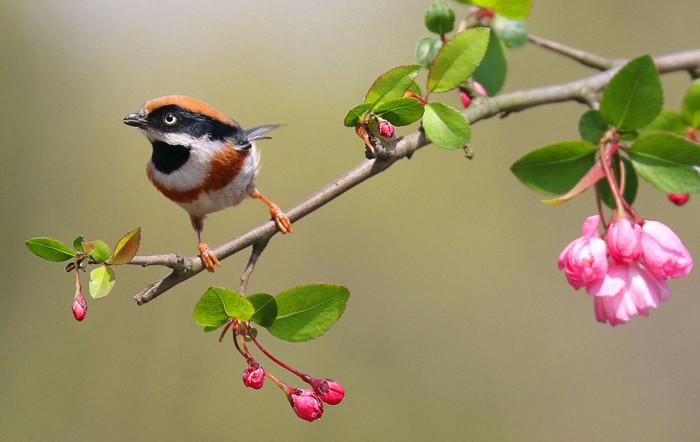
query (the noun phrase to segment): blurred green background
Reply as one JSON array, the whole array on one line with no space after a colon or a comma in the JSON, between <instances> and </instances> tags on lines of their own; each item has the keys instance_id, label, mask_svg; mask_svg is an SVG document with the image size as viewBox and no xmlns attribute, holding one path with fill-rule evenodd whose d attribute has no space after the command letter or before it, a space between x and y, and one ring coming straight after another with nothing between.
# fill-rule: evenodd
<instances>
[{"instance_id":1,"label":"blurred green background","mask_svg":"<svg viewBox=\"0 0 700 442\"><path fill-rule=\"evenodd\" d=\"M401 440L692 440L700 429L698 272L670 284L675 298L650 315L615 329L595 323L591 298L570 288L555 266L559 251L578 234L582 220L596 210L590 193L557 209L539 203L540 197L520 185L507 169L516 158L540 144L577 137L577 119L585 108L573 103L543 107L476 125L473 136L474 161L431 146L296 224L294 235L274 238L258 266L249 289L274 293L305 282L328 281L348 286L352 293L345 316L324 338L305 344L284 343L262 336L276 354L318 376L338 378L347 388L346 401L312 425L296 418L278 390L270 385L258 393L243 388L240 377L244 365L229 344L219 344L191 321L194 302L209 285L235 286L247 258L243 253L225 261L223 271L200 275L147 305L137 308L131 296L164 273L163 268L118 268L116 290L106 299L89 302L88 318L81 324L71 318L72 276L28 253L22 240L46 234L69 241L78 233L115 242L126 230L143 226L142 253L195 252L194 236L185 212L161 196L147 181L144 171L151 150L143 136L121 124L121 117L155 96L180 93L202 98L248 126L272 122L288 123L262 146L264 165L258 187L286 208L363 160L362 144L341 122L348 108L358 103L375 76L397 64L412 63L415 41L426 34L422 22L429 0L173 2L104 1L2 1L0 13L2 186L1 313L0 440L306 440L310 441ZM535 0L530 32L612 57L659 54L698 47L697 0L668 2ZM533 46L511 51L508 91L580 78L591 71ZM699 198L679 210L648 185L643 185L637 206L644 217L666 221L700 258ZM205 237L217 245L268 219L264 205L246 201L241 207L210 216ZM667 107L678 108L689 77L681 72L663 77Z\"/></svg>"}]
</instances>

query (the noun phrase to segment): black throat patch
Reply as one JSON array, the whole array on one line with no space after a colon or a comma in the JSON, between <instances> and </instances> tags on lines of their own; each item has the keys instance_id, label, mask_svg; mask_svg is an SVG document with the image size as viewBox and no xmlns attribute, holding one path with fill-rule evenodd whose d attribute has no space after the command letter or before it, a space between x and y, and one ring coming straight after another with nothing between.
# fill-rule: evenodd
<instances>
[{"instance_id":1,"label":"black throat patch","mask_svg":"<svg viewBox=\"0 0 700 442\"><path fill-rule=\"evenodd\" d=\"M165 174L169 174L178 169L186 163L190 156L190 148L179 145L171 145L161 141L152 141L153 150L151 160L156 170Z\"/></svg>"}]
</instances>

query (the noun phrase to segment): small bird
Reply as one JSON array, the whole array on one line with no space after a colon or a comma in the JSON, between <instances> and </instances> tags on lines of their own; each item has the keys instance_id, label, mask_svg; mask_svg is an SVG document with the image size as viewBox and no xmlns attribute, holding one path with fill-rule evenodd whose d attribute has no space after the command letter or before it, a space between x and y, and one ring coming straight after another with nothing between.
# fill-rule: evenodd
<instances>
[{"instance_id":1,"label":"small bird","mask_svg":"<svg viewBox=\"0 0 700 442\"><path fill-rule=\"evenodd\" d=\"M264 197L255 186L255 180L260 168L260 154L255 145L256 141L271 138L264 134L280 126L273 124L244 129L233 119L221 113L211 106L197 99L180 95L172 95L153 99L145 103L139 111L126 115L123 120L125 124L139 128L152 144L152 155L147 167L147 176L154 186L164 195L187 211L197 235L198 247L202 261L208 271L213 273L215 265L221 267L219 260L203 240L203 223L207 214L240 204L247 196L258 199L269 207L271 217L282 233L292 232L291 222L278 205Z\"/></svg>"}]
</instances>

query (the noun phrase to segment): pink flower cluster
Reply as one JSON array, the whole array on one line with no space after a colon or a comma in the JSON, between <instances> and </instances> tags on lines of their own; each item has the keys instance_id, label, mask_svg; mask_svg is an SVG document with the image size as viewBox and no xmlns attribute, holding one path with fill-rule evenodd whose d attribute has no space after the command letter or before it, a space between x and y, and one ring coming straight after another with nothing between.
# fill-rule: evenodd
<instances>
[{"instance_id":1,"label":"pink flower cluster","mask_svg":"<svg viewBox=\"0 0 700 442\"><path fill-rule=\"evenodd\" d=\"M638 315L648 316L649 308L656 308L662 302L671 298L667 282L668 278L678 278L689 274L693 266L692 256L675 233L665 225L656 221L645 221L640 224L633 223L626 218L619 218L611 222L603 239L598 232L601 217L597 215L587 218L582 227L582 236L572 242L561 252L558 262L559 269L563 270L568 281L576 290L584 286L587 292L594 297L595 316L599 322L607 322L613 325L623 324Z\"/></svg>"}]
</instances>

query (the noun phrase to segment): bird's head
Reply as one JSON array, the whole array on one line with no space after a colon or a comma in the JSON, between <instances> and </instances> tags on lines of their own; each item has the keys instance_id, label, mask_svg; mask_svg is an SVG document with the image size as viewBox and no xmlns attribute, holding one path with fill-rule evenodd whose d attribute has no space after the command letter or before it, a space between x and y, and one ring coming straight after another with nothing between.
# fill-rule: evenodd
<instances>
[{"instance_id":1,"label":"bird's head","mask_svg":"<svg viewBox=\"0 0 700 442\"><path fill-rule=\"evenodd\" d=\"M221 113L211 106L199 100L190 97L179 95L171 95L153 99L145 103L139 111L126 115L123 120L125 124L139 128L151 142L164 143L173 146L195 147L204 142L231 142L239 148L249 147L245 133L235 120Z\"/></svg>"}]
</instances>

